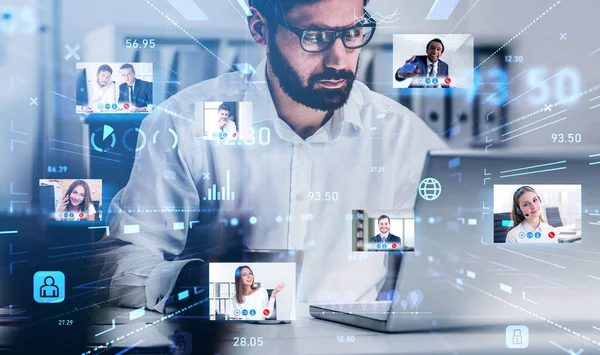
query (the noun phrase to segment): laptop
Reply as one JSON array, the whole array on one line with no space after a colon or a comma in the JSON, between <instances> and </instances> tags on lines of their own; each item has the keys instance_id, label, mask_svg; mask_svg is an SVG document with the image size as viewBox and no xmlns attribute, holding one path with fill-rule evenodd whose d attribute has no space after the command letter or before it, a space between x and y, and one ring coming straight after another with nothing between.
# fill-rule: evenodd
<instances>
[{"instance_id":1,"label":"laptop","mask_svg":"<svg viewBox=\"0 0 600 355\"><path fill-rule=\"evenodd\" d=\"M532 185L541 184L580 184L588 196L595 196L600 200L595 175L589 173L588 154L580 152L566 152L559 155L552 152L540 152L527 158L522 151L481 152L469 150L429 152L421 178L433 178L441 184L441 194L434 200L426 200L418 195L415 204L415 252L391 252L385 257L389 262L395 260L395 268L385 282L393 285L391 291L380 293L384 301L334 304L311 304L308 312L315 318L387 333L453 328L515 324L532 319L515 304L523 305L525 291L530 292L529 286L543 282L533 278L515 277L511 273L526 266L529 273L557 277L554 269L546 264L522 256L526 251L561 252L555 248L581 248L581 244L522 244L494 243L494 184ZM577 260L556 259L559 265L576 264ZM557 308L547 312L558 312L557 316L567 316L566 312ZM600 201L587 201L588 204L598 205ZM585 240L586 223L581 231ZM553 260L551 256L544 255L545 259ZM512 202L512 193L506 198Z\"/></svg>"}]
</instances>

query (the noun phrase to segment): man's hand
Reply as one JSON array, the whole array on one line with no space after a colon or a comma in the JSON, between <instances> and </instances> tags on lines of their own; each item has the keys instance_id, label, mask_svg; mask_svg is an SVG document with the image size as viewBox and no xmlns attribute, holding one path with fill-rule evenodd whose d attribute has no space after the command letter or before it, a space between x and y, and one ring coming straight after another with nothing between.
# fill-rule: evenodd
<instances>
[{"instance_id":1,"label":"man's hand","mask_svg":"<svg viewBox=\"0 0 600 355\"><path fill-rule=\"evenodd\" d=\"M127 109L128 111L133 113L136 112L137 112L138 108L135 106L134 105L130 105L128 109Z\"/></svg>"},{"instance_id":2,"label":"man's hand","mask_svg":"<svg viewBox=\"0 0 600 355\"><path fill-rule=\"evenodd\" d=\"M222 119L219 119L218 126L219 124L219 128L223 128L226 125L227 121Z\"/></svg>"},{"instance_id":3,"label":"man's hand","mask_svg":"<svg viewBox=\"0 0 600 355\"><path fill-rule=\"evenodd\" d=\"M416 77L420 74L420 71L417 66L412 72L408 72L402 71L405 67L406 65L411 63L415 60L416 56L414 54L411 58L406 61L404 66L398 69L396 73L396 78L397 80L401 80Z\"/></svg>"},{"instance_id":4,"label":"man's hand","mask_svg":"<svg viewBox=\"0 0 600 355\"><path fill-rule=\"evenodd\" d=\"M280 282L273 291L271 296L274 297L275 297L282 291L285 286L285 284L284 282Z\"/></svg>"},{"instance_id":5,"label":"man's hand","mask_svg":"<svg viewBox=\"0 0 600 355\"><path fill-rule=\"evenodd\" d=\"M90 113L94 111L93 110L91 107L87 106L83 106L82 109L82 111L86 113Z\"/></svg>"}]
</instances>

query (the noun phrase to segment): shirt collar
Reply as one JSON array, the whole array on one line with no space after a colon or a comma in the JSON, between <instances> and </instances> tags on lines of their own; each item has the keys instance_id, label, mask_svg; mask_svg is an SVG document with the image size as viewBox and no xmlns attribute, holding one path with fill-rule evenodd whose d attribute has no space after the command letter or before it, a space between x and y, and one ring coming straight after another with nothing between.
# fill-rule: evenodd
<instances>
[{"instance_id":1,"label":"shirt collar","mask_svg":"<svg viewBox=\"0 0 600 355\"><path fill-rule=\"evenodd\" d=\"M243 101L248 101L252 102L253 120L253 124L265 121L271 121L280 137L286 140L297 142L304 142L284 121L279 118L270 93L267 81L266 72L266 58L257 67L252 75L246 83L247 89L243 97ZM348 137L356 136L362 134L363 130L363 126L360 114L361 106L365 104L363 96L360 94L358 85L364 85L356 80L347 103L340 109L336 110L330 120L318 130L313 135L306 139L306 143L329 142L334 140L341 135Z\"/></svg>"},{"instance_id":2,"label":"shirt collar","mask_svg":"<svg viewBox=\"0 0 600 355\"><path fill-rule=\"evenodd\" d=\"M109 81L109 83L103 87L99 84L97 80L96 80L95 84L97 88L101 90L105 90L109 88L111 86L112 82L113 81Z\"/></svg>"},{"instance_id":3,"label":"shirt collar","mask_svg":"<svg viewBox=\"0 0 600 355\"><path fill-rule=\"evenodd\" d=\"M427 56L427 67L430 68L428 67L432 64L434 65L434 69L437 71L438 66L439 62L439 59L434 63L431 62Z\"/></svg>"}]
</instances>

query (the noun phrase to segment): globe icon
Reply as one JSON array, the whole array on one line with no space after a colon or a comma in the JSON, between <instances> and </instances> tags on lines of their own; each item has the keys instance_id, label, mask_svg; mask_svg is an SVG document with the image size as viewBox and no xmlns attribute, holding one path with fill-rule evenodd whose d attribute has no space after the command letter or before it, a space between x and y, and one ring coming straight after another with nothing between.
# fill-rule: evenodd
<instances>
[{"instance_id":1,"label":"globe icon","mask_svg":"<svg viewBox=\"0 0 600 355\"><path fill-rule=\"evenodd\" d=\"M422 198L428 201L432 201L436 199L441 195L441 191L442 187L438 180L431 178L426 178L421 181L419 188L419 193Z\"/></svg>"}]
</instances>

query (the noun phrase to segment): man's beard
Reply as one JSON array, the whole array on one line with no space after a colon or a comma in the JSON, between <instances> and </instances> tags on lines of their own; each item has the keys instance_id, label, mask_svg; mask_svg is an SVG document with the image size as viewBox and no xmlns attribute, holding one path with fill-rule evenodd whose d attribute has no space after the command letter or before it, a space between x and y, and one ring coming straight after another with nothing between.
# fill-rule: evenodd
<instances>
[{"instance_id":1,"label":"man's beard","mask_svg":"<svg viewBox=\"0 0 600 355\"><path fill-rule=\"evenodd\" d=\"M291 66L288 60L282 55L273 38L269 43L269 49L267 55L273 74L277 77L283 91L293 100L301 104L310 108L323 111L336 110L344 106L348 101L356 74L346 70L337 70L327 67L323 73L311 75L308 80L308 84L304 86L298 74ZM315 84L321 80L340 80L345 79L345 83L342 87L333 89L319 88L315 88Z\"/></svg>"}]
</instances>

